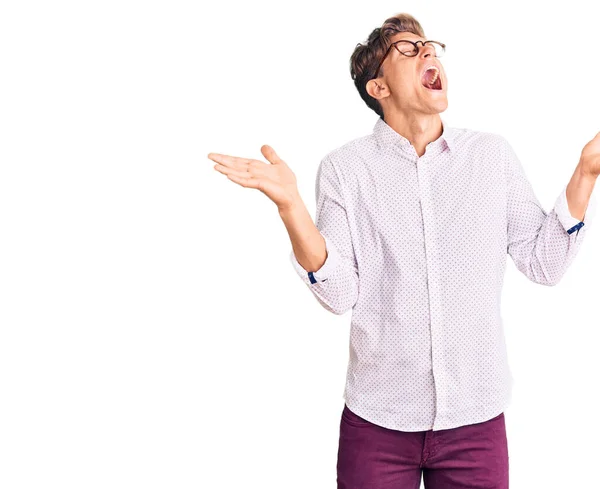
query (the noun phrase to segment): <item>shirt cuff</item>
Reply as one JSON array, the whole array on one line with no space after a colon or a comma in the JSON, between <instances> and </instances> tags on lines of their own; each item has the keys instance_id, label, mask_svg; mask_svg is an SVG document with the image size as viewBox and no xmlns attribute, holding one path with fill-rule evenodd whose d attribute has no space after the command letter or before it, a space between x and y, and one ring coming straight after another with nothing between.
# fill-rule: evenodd
<instances>
[{"instance_id":1,"label":"shirt cuff","mask_svg":"<svg viewBox=\"0 0 600 489\"><path fill-rule=\"evenodd\" d=\"M290 255L290 259L298 275L307 283L314 283L326 281L332 274L339 262L339 252L327 236L322 235L324 238L326 244L327 256L325 261L321 268L314 272L307 272L298 262L292 249Z\"/></svg>"},{"instance_id":2,"label":"shirt cuff","mask_svg":"<svg viewBox=\"0 0 600 489\"><path fill-rule=\"evenodd\" d=\"M589 227L589 223L592 221L596 211L596 201L594 191L592 191L584 217L582 221L572 216L569 210L566 194L567 185L566 184L560 195L557 197L554 208L559 220L566 231L570 234L577 231L584 226Z\"/></svg>"}]
</instances>

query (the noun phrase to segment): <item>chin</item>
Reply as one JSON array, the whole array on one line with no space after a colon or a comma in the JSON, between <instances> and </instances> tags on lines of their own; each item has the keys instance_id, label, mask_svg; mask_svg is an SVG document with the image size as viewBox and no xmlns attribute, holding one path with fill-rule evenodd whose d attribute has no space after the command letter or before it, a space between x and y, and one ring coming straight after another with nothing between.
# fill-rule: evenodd
<instances>
[{"instance_id":1,"label":"chin","mask_svg":"<svg viewBox=\"0 0 600 489\"><path fill-rule=\"evenodd\" d=\"M429 104L434 113L441 113L448 109L448 103L447 99L443 99L445 100L440 100L436 102Z\"/></svg>"}]
</instances>

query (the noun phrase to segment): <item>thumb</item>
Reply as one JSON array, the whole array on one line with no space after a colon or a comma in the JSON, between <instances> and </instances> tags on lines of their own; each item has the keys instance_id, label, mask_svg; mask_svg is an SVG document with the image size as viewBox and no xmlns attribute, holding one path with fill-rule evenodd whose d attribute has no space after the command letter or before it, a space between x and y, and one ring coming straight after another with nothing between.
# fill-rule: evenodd
<instances>
[{"instance_id":1,"label":"thumb","mask_svg":"<svg viewBox=\"0 0 600 489\"><path fill-rule=\"evenodd\" d=\"M268 145L264 145L260 147L262 153L269 162L273 164L285 164L283 160L276 154L273 148Z\"/></svg>"}]
</instances>

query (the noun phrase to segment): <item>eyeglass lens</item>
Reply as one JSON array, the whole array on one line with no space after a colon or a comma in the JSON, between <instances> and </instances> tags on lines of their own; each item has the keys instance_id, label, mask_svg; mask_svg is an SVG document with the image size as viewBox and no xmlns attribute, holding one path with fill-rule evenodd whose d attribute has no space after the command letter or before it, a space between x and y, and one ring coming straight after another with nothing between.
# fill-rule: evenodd
<instances>
[{"instance_id":1,"label":"eyeglass lens","mask_svg":"<svg viewBox=\"0 0 600 489\"><path fill-rule=\"evenodd\" d=\"M413 56L417 54L417 49L414 45L407 41L399 41L396 45L400 52L408 56ZM434 41L429 41L425 43L425 46L433 46L435 49L435 54L437 58L443 56L445 50L442 45ZM420 43L417 45L419 50L424 48Z\"/></svg>"}]
</instances>

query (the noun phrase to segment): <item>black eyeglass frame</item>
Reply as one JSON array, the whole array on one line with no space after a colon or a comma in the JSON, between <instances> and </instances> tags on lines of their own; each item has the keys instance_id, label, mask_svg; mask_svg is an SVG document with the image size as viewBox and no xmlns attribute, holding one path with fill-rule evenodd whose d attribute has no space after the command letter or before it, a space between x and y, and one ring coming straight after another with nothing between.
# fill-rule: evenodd
<instances>
[{"instance_id":1,"label":"black eyeglass frame","mask_svg":"<svg viewBox=\"0 0 600 489\"><path fill-rule=\"evenodd\" d=\"M417 43L422 43L424 49L426 43L436 43L442 47L442 53L444 53L446 45L438 41L431 40L423 41L419 40L415 42L409 40L403 39L395 42L390 45L387 50L379 64L373 78L377 78L381 67L383 63L390 51L392 47L395 47L398 52L403 55L409 57L413 57L419 54L420 48ZM396 45L401 42L407 42L413 45L415 50L415 54L409 55L402 53Z\"/></svg>"}]
</instances>

